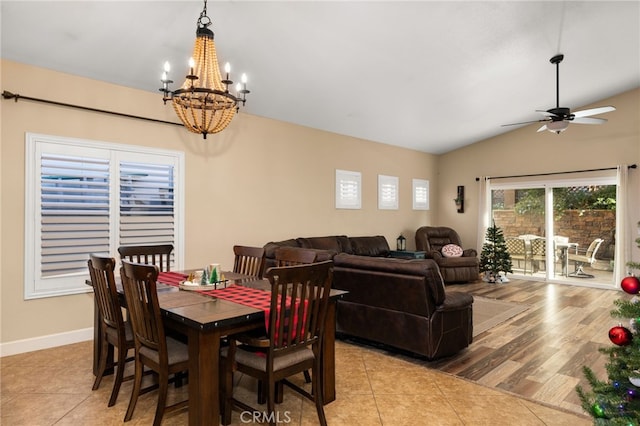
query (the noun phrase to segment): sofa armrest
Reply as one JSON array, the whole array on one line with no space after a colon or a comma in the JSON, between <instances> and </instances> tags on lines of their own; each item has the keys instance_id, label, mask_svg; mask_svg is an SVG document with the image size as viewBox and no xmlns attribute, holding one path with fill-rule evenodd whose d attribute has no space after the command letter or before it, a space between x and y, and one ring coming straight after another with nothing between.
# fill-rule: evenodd
<instances>
[{"instance_id":1,"label":"sofa armrest","mask_svg":"<svg viewBox=\"0 0 640 426\"><path fill-rule=\"evenodd\" d=\"M440 251L432 250L433 251L429 252L429 257L435 260L438 260L444 258L444 257Z\"/></svg>"},{"instance_id":2,"label":"sofa armrest","mask_svg":"<svg viewBox=\"0 0 640 426\"><path fill-rule=\"evenodd\" d=\"M472 248L468 249L465 249L462 256L465 257L477 257L478 254L476 250Z\"/></svg>"},{"instance_id":3,"label":"sofa armrest","mask_svg":"<svg viewBox=\"0 0 640 426\"><path fill-rule=\"evenodd\" d=\"M437 310L442 312L451 311L455 311L472 305L474 300L472 295L467 293L451 291L446 293L445 299L443 303L437 307Z\"/></svg>"}]
</instances>

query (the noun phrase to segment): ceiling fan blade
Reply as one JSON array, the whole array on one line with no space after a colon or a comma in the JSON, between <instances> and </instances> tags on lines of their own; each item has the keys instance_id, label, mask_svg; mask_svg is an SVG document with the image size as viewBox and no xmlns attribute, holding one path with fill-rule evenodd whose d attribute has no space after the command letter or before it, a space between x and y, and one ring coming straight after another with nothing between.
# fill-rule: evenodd
<instances>
[{"instance_id":1,"label":"ceiling fan blade","mask_svg":"<svg viewBox=\"0 0 640 426\"><path fill-rule=\"evenodd\" d=\"M617 110L616 109L616 108L612 106L603 106L605 107L600 107L584 110L578 111L573 113L574 117L578 118L579 117L584 117L596 115L613 111Z\"/></svg>"},{"instance_id":2,"label":"ceiling fan blade","mask_svg":"<svg viewBox=\"0 0 640 426\"><path fill-rule=\"evenodd\" d=\"M545 116L550 117L555 117L558 115L551 112L544 110L536 110L536 112L538 112Z\"/></svg>"},{"instance_id":3,"label":"ceiling fan blade","mask_svg":"<svg viewBox=\"0 0 640 426\"><path fill-rule=\"evenodd\" d=\"M573 123L584 124L602 124L606 122L607 122L607 120L602 118L586 117L578 117L571 120Z\"/></svg>"},{"instance_id":4,"label":"ceiling fan blade","mask_svg":"<svg viewBox=\"0 0 640 426\"><path fill-rule=\"evenodd\" d=\"M547 130L547 126L545 123L544 125L540 127L537 131L537 132L541 132Z\"/></svg>"},{"instance_id":5,"label":"ceiling fan blade","mask_svg":"<svg viewBox=\"0 0 640 426\"><path fill-rule=\"evenodd\" d=\"M539 122L544 122L551 121L548 119L542 119L540 120L535 120L523 122L506 124L501 125L501 127L509 126L520 125L529 124Z\"/></svg>"}]
</instances>

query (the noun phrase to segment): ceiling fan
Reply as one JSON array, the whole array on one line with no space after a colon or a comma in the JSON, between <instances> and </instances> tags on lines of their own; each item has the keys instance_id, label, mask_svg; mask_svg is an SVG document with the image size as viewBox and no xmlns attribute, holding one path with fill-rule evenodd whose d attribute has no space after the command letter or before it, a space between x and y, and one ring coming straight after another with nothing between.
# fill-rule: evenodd
<instances>
[{"instance_id":1,"label":"ceiling fan","mask_svg":"<svg viewBox=\"0 0 640 426\"><path fill-rule=\"evenodd\" d=\"M602 118L590 117L592 116L614 111L616 108L612 106L606 106L573 112L568 108L559 106L559 65L564 57L563 53L553 56L550 60L551 63L556 65L556 107L546 111L536 110L546 117L539 120L507 124L501 126L507 126L527 124L537 122L545 122L536 132L547 130L558 134L567 129L570 122L581 124L604 124L607 120Z\"/></svg>"}]
</instances>

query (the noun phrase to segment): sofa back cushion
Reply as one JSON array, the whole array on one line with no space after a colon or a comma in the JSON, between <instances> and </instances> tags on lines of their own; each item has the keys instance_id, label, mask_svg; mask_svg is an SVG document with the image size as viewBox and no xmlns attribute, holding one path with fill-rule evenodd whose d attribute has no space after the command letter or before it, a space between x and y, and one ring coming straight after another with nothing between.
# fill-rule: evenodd
<instances>
[{"instance_id":1,"label":"sofa back cushion","mask_svg":"<svg viewBox=\"0 0 640 426\"><path fill-rule=\"evenodd\" d=\"M311 237L297 238L296 241L300 247L305 248L324 250L331 251L336 253L345 252L350 252L351 248L347 236L325 236L323 237Z\"/></svg>"},{"instance_id":2,"label":"sofa back cushion","mask_svg":"<svg viewBox=\"0 0 640 426\"><path fill-rule=\"evenodd\" d=\"M368 305L428 316L435 311L436 307L444 302L446 296L444 283L438 267L434 261L429 259L406 259L366 257L341 253L334 256L334 287L351 292L344 299Z\"/></svg>"},{"instance_id":3,"label":"sofa back cushion","mask_svg":"<svg viewBox=\"0 0 640 426\"><path fill-rule=\"evenodd\" d=\"M352 251L350 252L344 251L346 253L363 256L385 257L389 256L390 250L387 240L384 236L363 236L361 237L349 237L349 240Z\"/></svg>"},{"instance_id":4,"label":"sofa back cushion","mask_svg":"<svg viewBox=\"0 0 640 426\"><path fill-rule=\"evenodd\" d=\"M275 252L278 248L283 247L300 247L296 239L290 239L282 241L274 242L270 242L264 245L265 255L266 259L275 259Z\"/></svg>"}]
</instances>

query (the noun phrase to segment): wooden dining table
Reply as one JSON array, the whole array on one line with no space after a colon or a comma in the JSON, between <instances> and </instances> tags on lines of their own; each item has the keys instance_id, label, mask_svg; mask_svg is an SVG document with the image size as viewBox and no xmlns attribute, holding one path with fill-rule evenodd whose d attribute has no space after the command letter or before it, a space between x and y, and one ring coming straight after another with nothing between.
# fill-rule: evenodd
<instances>
[{"instance_id":1,"label":"wooden dining table","mask_svg":"<svg viewBox=\"0 0 640 426\"><path fill-rule=\"evenodd\" d=\"M159 276L157 288L159 302L165 326L187 336L189 356L189 404L188 411L189 425L214 425L220 423L219 386L219 356L221 339L225 336L261 327L265 324L265 310L218 298L213 298L194 291L184 291L173 285L163 284ZM335 320L337 302L346 292L339 290L332 290L327 315L321 353L321 371L323 398L325 404L335 400ZM230 272L225 272L225 276L232 284L253 288L270 289L269 281ZM96 306L94 318L94 375L97 369L100 339L96 337L101 323Z\"/></svg>"}]
</instances>

